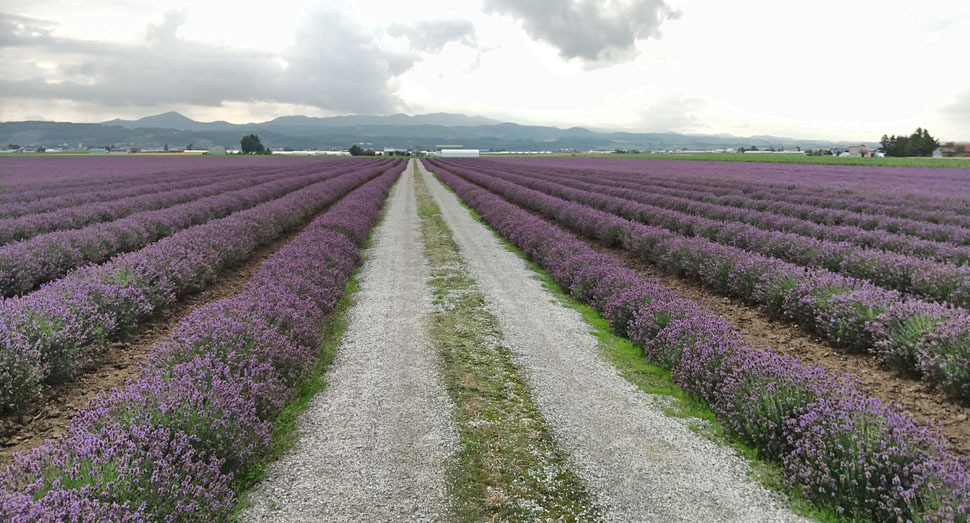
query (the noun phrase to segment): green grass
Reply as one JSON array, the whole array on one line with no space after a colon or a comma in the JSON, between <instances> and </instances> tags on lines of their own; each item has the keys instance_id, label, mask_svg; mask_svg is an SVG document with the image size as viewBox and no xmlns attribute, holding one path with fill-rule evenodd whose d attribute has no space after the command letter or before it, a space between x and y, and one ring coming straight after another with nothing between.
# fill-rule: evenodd
<instances>
[{"instance_id":1,"label":"green grass","mask_svg":"<svg viewBox=\"0 0 970 523\"><path fill-rule=\"evenodd\" d=\"M809 156L798 154L786 154L782 153L766 154L707 153L696 153L692 154L609 154L599 155L595 157L610 158L680 160L725 161L738 162L834 165L859 166L895 167L922 167L970 169L970 158L895 157L877 158L844 158L829 156Z\"/></svg>"},{"instance_id":2,"label":"green grass","mask_svg":"<svg viewBox=\"0 0 970 523\"><path fill-rule=\"evenodd\" d=\"M649 363L640 348L627 339L613 333L606 319L589 305L574 298L560 286L549 273L533 262L518 248L510 243L482 219L480 215L459 199L461 204L474 219L490 230L506 249L522 258L534 275L560 305L573 309L580 313L599 343L601 353L618 371L619 375L640 389L644 393L663 396L669 399L665 414L680 418L692 418L697 421L689 426L693 431L718 443L732 448L747 460L751 469L751 477L768 489L782 494L788 499L790 508L796 513L826 523L854 523L861 520L842 518L834 508L814 505L798 493L787 487L782 469L778 464L760 457L756 449L736 438L720 425L710 407L703 400L686 393L674 384L668 371ZM441 184L448 190L455 194L447 185Z\"/></svg>"},{"instance_id":3,"label":"green grass","mask_svg":"<svg viewBox=\"0 0 970 523\"><path fill-rule=\"evenodd\" d=\"M970 158L897 157L875 158L844 158L829 156L812 157L800 154L775 153L759 154L717 153L686 153L682 154L660 153L619 154L605 153L596 153L513 154L485 155L490 158L503 157L547 157L608 158L701 161L715 161L763 163L807 164L886 167L920 167L943 168L970 169Z\"/></svg>"},{"instance_id":4,"label":"green grass","mask_svg":"<svg viewBox=\"0 0 970 523\"><path fill-rule=\"evenodd\" d=\"M512 361L511 351L502 343L503 336L497 318L487 310L485 297L468 275L459 250L444 219L418 175L415 179L421 230L431 274L430 284L435 308L431 315L429 335L442 356L445 387L456 406L454 416L461 446L449 468L453 518L458 521L487 521L586 520L597 519L601 510L593 501L583 482L568 469L564 455L556 446L549 427L531 398L530 391Z\"/></svg>"}]
</instances>

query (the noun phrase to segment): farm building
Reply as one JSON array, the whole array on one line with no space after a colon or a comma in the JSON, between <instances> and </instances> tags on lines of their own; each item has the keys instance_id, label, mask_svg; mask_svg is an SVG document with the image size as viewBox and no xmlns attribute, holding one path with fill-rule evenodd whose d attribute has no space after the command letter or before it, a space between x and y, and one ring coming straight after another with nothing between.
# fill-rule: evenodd
<instances>
[{"instance_id":1,"label":"farm building","mask_svg":"<svg viewBox=\"0 0 970 523\"><path fill-rule=\"evenodd\" d=\"M962 144L948 143L950 144L945 144L938 148L933 153L933 157L970 157L970 143L960 143Z\"/></svg>"},{"instance_id":2,"label":"farm building","mask_svg":"<svg viewBox=\"0 0 970 523\"><path fill-rule=\"evenodd\" d=\"M876 151L863 144L861 145L855 145L849 146L847 153L840 154L840 156L851 157L874 157Z\"/></svg>"}]
</instances>

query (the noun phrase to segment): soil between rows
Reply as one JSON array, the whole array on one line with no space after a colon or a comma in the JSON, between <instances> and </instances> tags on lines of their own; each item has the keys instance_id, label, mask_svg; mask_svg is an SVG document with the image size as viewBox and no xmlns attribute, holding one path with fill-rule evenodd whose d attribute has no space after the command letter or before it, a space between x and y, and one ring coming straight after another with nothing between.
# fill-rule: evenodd
<instances>
[{"instance_id":1,"label":"soil between rows","mask_svg":"<svg viewBox=\"0 0 970 523\"><path fill-rule=\"evenodd\" d=\"M113 341L99 351L81 368L73 379L49 387L40 399L16 411L0 415L0 472L10 464L15 453L33 448L42 444L44 440L58 437L74 414L86 406L99 392L122 387L127 380L138 377L152 347L169 335L181 319L198 307L237 294L250 280L262 262L300 234L305 226L327 211L328 207L303 224L272 242L255 250L248 259L224 271L215 282L198 292L186 296L171 307L159 312L137 327L125 339Z\"/></svg>"},{"instance_id":2,"label":"soil between rows","mask_svg":"<svg viewBox=\"0 0 970 523\"><path fill-rule=\"evenodd\" d=\"M970 407L957 404L924 382L898 371L885 369L874 355L842 351L834 348L806 332L794 323L775 317L763 309L747 305L737 299L721 296L705 288L702 284L671 275L641 259L635 254L618 247L609 247L599 242L583 238L593 249L610 256L636 271L647 280L665 286L678 294L723 317L740 329L745 340L757 347L769 347L774 352L792 355L809 365L819 362L828 369L857 375L864 391L882 400L899 404L910 417L929 425L937 425L954 451L965 455L970 454Z\"/></svg>"}]
</instances>

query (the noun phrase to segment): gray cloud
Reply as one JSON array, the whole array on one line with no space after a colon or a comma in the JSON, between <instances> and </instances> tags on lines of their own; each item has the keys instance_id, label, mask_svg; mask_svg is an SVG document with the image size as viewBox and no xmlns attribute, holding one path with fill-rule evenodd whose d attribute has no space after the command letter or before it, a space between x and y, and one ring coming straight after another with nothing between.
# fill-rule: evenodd
<instances>
[{"instance_id":1,"label":"gray cloud","mask_svg":"<svg viewBox=\"0 0 970 523\"><path fill-rule=\"evenodd\" d=\"M34 38L39 38L49 36L50 32L50 24L47 24L42 21L27 17L16 15L0 13L0 47L8 47L22 41Z\"/></svg>"},{"instance_id":2,"label":"gray cloud","mask_svg":"<svg viewBox=\"0 0 970 523\"><path fill-rule=\"evenodd\" d=\"M527 33L534 39L546 42L558 48L561 56L567 59L581 59L591 65L604 65L631 59L636 53L635 44L637 40L660 37L660 26L666 20L679 18L679 13L668 6L664 0L613 0L604 2L597 0L485 0L486 11L506 14L520 20Z\"/></svg>"},{"instance_id":3,"label":"gray cloud","mask_svg":"<svg viewBox=\"0 0 970 523\"><path fill-rule=\"evenodd\" d=\"M61 99L104 105L155 106L180 103L207 106L219 106L226 102L272 102L308 105L338 112L373 113L393 112L402 105L393 91L393 80L415 64L416 57L387 51L378 45L377 37L335 5L308 14L291 47L282 56L255 50L235 49L185 40L176 33L187 17L184 11L169 12L162 21L147 28L145 40L141 43L121 44L56 37L52 23L0 13L0 48L11 48L18 53L55 62L58 69L20 79L0 79L0 96L42 99Z\"/></svg>"},{"instance_id":4,"label":"gray cloud","mask_svg":"<svg viewBox=\"0 0 970 523\"><path fill-rule=\"evenodd\" d=\"M360 113L389 113L402 104L393 93L391 81L412 67L418 59L414 56L395 53L382 49L376 41L376 36L368 32L355 21L338 9L314 12L296 35L296 42L284 58L291 64L281 76L279 92L284 94L282 101L312 105L338 110Z\"/></svg>"},{"instance_id":5,"label":"gray cloud","mask_svg":"<svg viewBox=\"0 0 970 523\"><path fill-rule=\"evenodd\" d=\"M418 50L435 53L441 51L447 43L454 41L471 46L475 45L475 27L471 21L463 19L436 19L434 20L424 20L411 24L403 24L395 23L388 27L387 31L391 36L400 37L407 37L412 47Z\"/></svg>"}]
</instances>

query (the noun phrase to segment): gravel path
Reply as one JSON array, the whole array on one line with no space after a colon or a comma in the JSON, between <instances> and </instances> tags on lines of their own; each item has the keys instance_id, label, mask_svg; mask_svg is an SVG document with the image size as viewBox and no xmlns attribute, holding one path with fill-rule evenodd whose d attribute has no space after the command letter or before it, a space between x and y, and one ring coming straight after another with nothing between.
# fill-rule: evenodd
<instances>
[{"instance_id":1,"label":"gravel path","mask_svg":"<svg viewBox=\"0 0 970 523\"><path fill-rule=\"evenodd\" d=\"M413 186L412 167L408 168L391 192L382 224L376 229L359 279L360 288L332 369L327 373L327 388L313 399L297 425L301 438L294 449L271 467L266 479L250 493L254 505L242 514L244 521L441 521L448 516L446 462L458 445L450 417L453 407L440 381L436 352L427 340L425 317L431 306Z\"/></svg>"},{"instance_id":2,"label":"gravel path","mask_svg":"<svg viewBox=\"0 0 970 523\"><path fill-rule=\"evenodd\" d=\"M600 503L606 508L609 521L787 521L799 519L774 495L747 478L748 465L732 451L689 431L688 420L669 417L662 412L663 399L645 395L624 379L599 355L598 343L577 311L558 306L522 260L504 248L490 230L475 221L454 196L421 167L422 173L467 262L470 274L484 293L505 334L505 339L530 384L541 412L555 432L560 445L570 456L570 466L587 482Z\"/></svg>"}]
</instances>

